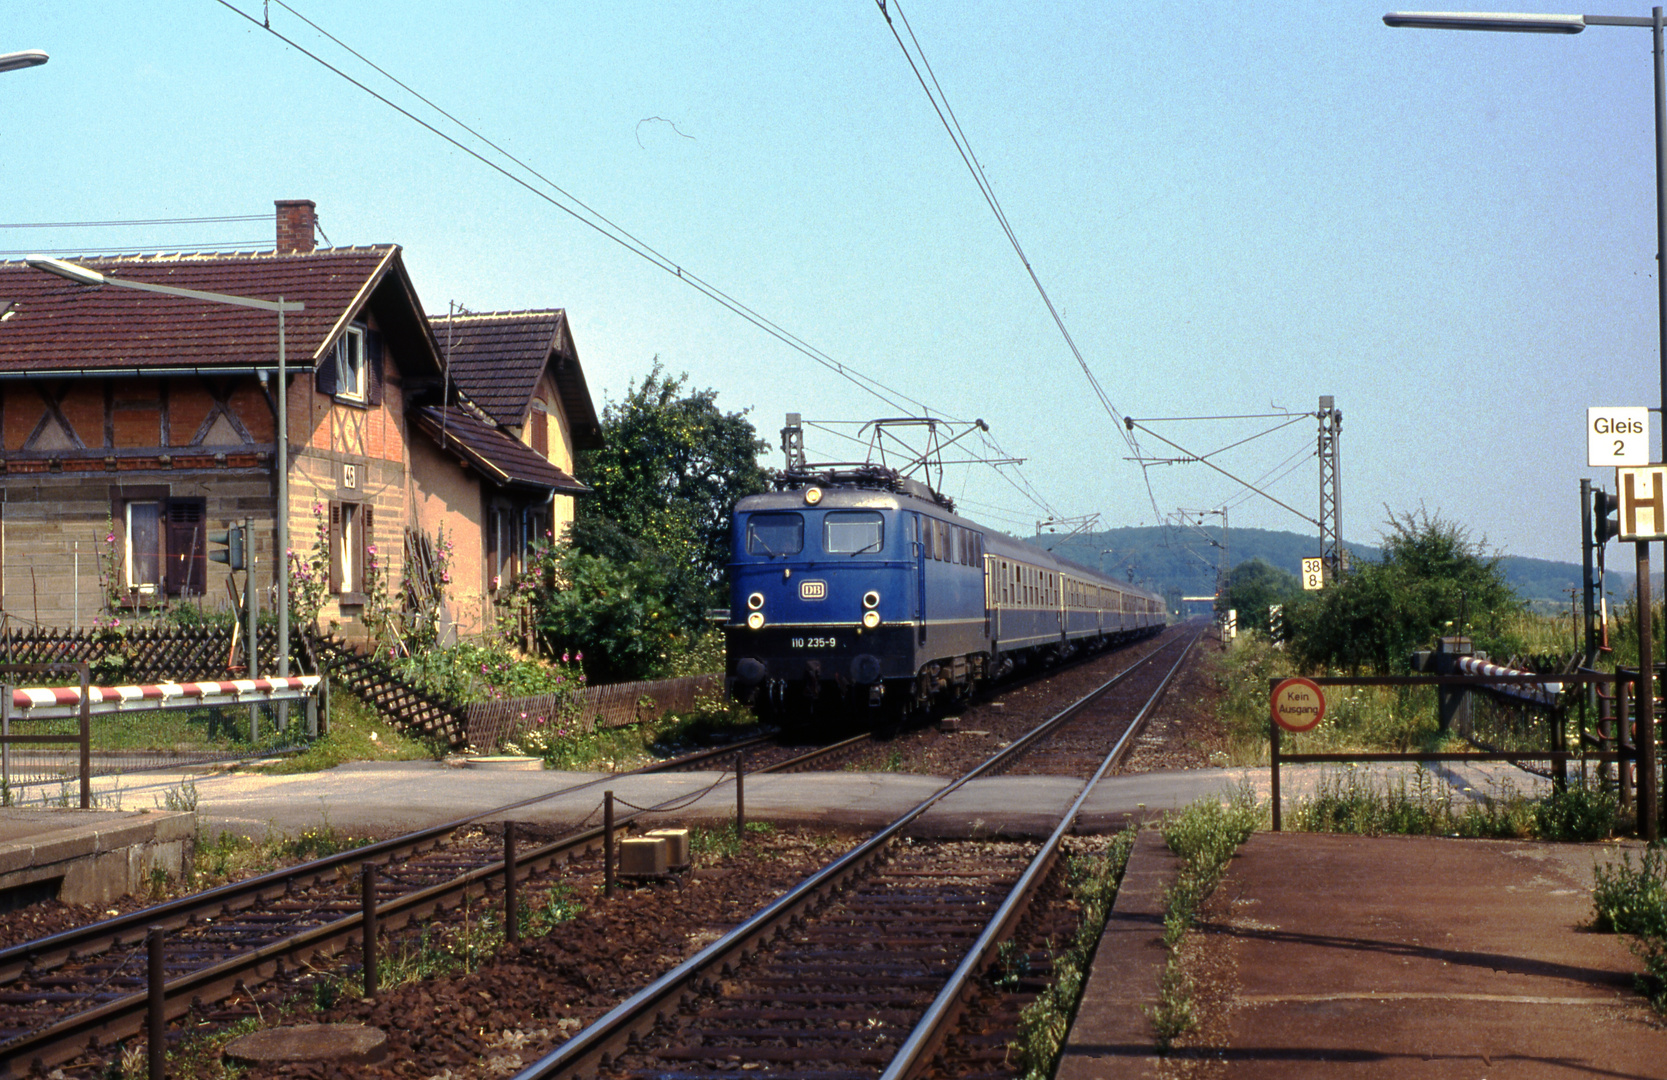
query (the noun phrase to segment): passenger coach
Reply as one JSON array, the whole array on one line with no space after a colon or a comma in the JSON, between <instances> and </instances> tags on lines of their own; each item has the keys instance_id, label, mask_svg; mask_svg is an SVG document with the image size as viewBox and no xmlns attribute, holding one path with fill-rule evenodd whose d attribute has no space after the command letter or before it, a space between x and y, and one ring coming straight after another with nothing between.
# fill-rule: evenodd
<instances>
[{"instance_id":1,"label":"passenger coach","mask_svg":"<svg viewBox=\"0 0 1667 1080\"><path fill-rule=\"evenodd\" d=\"M1052 662L1083 649L1154 633L1167 621L1161 597L1075 565L961 517L925 485L880 467L841 473L782 474L776 491L740 500L733 516L730 620L726 627L729 685L734 695L767 713L796 718L818 703L879 706L898 711L926 707L936 698L962 699L981 681L1000 677L1019 663Z\"/></svg>"}]
</instances>

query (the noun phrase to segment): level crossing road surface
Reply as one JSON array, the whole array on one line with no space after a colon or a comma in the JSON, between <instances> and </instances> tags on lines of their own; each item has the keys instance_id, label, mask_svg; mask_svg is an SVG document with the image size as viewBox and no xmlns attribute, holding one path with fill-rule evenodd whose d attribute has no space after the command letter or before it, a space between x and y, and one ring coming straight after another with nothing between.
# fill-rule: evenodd
<instances>
[{"instance_id":1,"label":"level crossing road surface","mask_svg":"<svg viewBox=\"0 0 1667 1080\"><path fill-rule=\"evenodd\" d=\"M736 802L733 775L721 772L688 772L619 776L509 768L460 767L454 762L354 762L321 772L276 776L245 770L146 772L94 779L93 791L96 808L130 811L162 809L193 799L206 833L228 830L257 838L330 826L352 837L384 837L490 812L501 806L594 783L505 814L518 820L556 824L600 823L604 790L615 791L617 813L673 801L673 807L652 816L656 824L710 824L734 820ZM744 796L747 820L817 827L870 828L888 823L942 786L945 779L897 772L830 772L745 776ZM1067 777L999 776L972 781L927 815L915 832L948 837L1046 835L1079 791L1081 782ZM1143 773L1105 778L1086 805L1079 832L1115 831L1132 816L1148 818L1206 796L1219 797L1247 784L1265 801L1269 787L1268 769L1211 769ZM1510 784L1528 794L1540 780L1507 766L1430 769L1429 779L1461 797L1477 798ZM1324 767L1300 766L1281 770L1285 802L1312 790ZM38 797L60 806L55 788L21 792L23 807ZM1408 775L1405 767L1379 766L1374 776Z\"/></svg>"}]
</instances>

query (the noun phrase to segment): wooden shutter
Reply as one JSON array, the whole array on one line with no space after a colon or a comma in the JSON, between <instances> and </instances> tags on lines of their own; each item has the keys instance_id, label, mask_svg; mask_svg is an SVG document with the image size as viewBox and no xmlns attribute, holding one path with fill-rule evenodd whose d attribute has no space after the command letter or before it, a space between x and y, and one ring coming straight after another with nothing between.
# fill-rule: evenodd
<instances>
[{"instance_id":1,"label":"wooden shutter","mask_svg":"<svg viewBox=\"0 0 1667 1080\"><path fill-rule=\"evenodd\" d=\"M498 519L501 512L497 507L489 507L485 516L486 586L489 590L491 586L491 579L499 574L499 550L498 543L499 523Z\"/></svg>"},{"instance_id":2,"label":"wooden shutter","mask_svg":"<svg viewBox=\"0 0 1667 1080\"><path fill-rule=\"evenodd\" d=\"M361 529L359 562L356 572L355 592L365 592L369 562L369 549L375 544L373 508L367 503L359 508L359 516ZM384 577L384 586L387 583Z\"/></svg>"},{"instance_id":3,"label":"wooden shutter","mask_svg":"<svg viewBox=\"0 0 1667 1080\"><path fill-rule=\"evenodd\" d=\"M379 330L367 329L364 336L366 367L366 385L367 403L373 405L379 404L383 401L385 376L384 371L384 345L383 336Z\"/></svg>"},{"instance_id":4,"label":"wooden shutter","mask_svg":"<svg viewBox=\"0 0 1667 1080\"><path fill-rule=\"evenodd\" d=\"M541 456L548 457L548 414L536 402L530 409L529 421L531 428L530 436L531 440L530 444L532 449Z\"/></svg>"},{"instance_id":5,"label":"wooden shutter","mask_svg":"<svg viewBox=\"0 0 1667 1080\"><path fill-rule=\"evenodd\" d=\"M315 373L316 390L320 393L332 397L337 393L338 381L338 369L340 342L336 346L331 348L322 359Z\"/></svg>"},{"instance_id":6,"label":"wooden shutter","mask_svg":"<svg viewBox=\"0 0 1667 1080\"><path fill-rule=\"evenodd\" d=\"M165 553L165 592L177 596L204 596L206 586L206 501L201 499L172 500L167 503Z\"/></svg>"}]
</instances>

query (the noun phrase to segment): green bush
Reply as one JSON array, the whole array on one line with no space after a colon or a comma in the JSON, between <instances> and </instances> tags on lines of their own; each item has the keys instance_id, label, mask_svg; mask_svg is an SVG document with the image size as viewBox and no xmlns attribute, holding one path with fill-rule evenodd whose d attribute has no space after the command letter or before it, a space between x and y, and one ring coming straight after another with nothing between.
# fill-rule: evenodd
<instances>
[{"instance_id":1,"label":"green bush","mask_svg":"<svg viewBox=\"0 0 1667 1080\"><path fill-rule=\"evenodd\" d=\"M1341 579L1286 610L1291 653L1299 663L1315 667L1395 673L1409 671L1409 656L1444 634L1470 634L1479 650L1502 656L1517 651L1505 635L1524 603L1505 579L1499 556L1490 554L1460 526L1421 510L1401 515L1390 512L1382 562L1359 564Z\"/></svg>"},{"instance_id":2,"label":"green bush","mask_svg":"<svg viewBox=\"0 0 1667 1080\"><path fill-rule=\"evenodd\" d=\"M1623 853L1621 863L1596 867L1593 899L1595 928L1601 931L1628 934L1635 938L1631 948L1644 962L1647 973L1639 978L1640 987L1658 1011L1667 1012L1667 848L1658 842L1645 849L1635 867L1630 853Z\"/></svg>"},{"instance_id":3,"label":"green bush","mask_svg":"<svg viewBox=\"0 0 1667 1080\"><path fill-rule=\"evenodd\" d=\"M1612 789L1571 781L1566 787L1554 790L1547 798L1534 805L1534 834L1542 840L1589 842L1613 835L1619 800Z\"/></svg>"},{"instance_id":4,"label":"green bush","mask_svg":"<svg viewBox=\"0 0 1667 1080\"><path fill-rule=\"evenodd\" d=\"M521 583L529 589L533 623L540 646L547 654L583 657L584 670L597 683L654 678L664 671L680 640L689 633L666 603L667 578L653 560L623 563L579 551L567 545L557 545L541 550L537 571Z\"/></svg>"},{"instance_id":5,"label":"green bush","mask_svg":"<svg viewBox=\"0 0 1667 1080\"><path fill-rule=\"evenodd\" d=\"M586 683L586 676L569 660L546 662L519 657L501 643L464 642L446 649L433 649L392 660L391 665L401 677L443 698L461 702L469 702L576 692Z\"/></svg>"}]
</instances>

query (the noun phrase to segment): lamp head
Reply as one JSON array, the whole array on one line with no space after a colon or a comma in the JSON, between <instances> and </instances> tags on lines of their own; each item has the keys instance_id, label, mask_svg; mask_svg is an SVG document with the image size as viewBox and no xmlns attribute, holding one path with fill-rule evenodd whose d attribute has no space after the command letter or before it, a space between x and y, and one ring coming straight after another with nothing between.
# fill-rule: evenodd
<instances>
[{"instance_id":1,"label":"lamp head","mask_svg":"<svg viewBox=\"0 0 1667 1080\"><path fill-rule=\"evenodd\" d=\"M48 54L40 50L27 50L18 52L0 54L0 72L16 70L45 64L49 58Z\"/></svg>"},{"instance_id":2,"label":"lamp head","mask_svg":"<svg viewBox=\"0 0 1667 1080\"><path fill-rule=\"evenodd\" d=\"M101 273L64 260L38 255L30 255L24 260L33 268L86 285L97 286L105 284L105 277Z\"/></svg>"},{"instance_id":3,"label":"lamp head","mask_svg":"<svg viewBox=\"0 0 1667 1080\"><path fill-rule=\"evenodd\" d=\"M1582 15L1457 12L1392 12L1383 17L1384 23L1390 27L1572 34L1581 32L1586 26Z\"/></svg>"}]
</instances>

